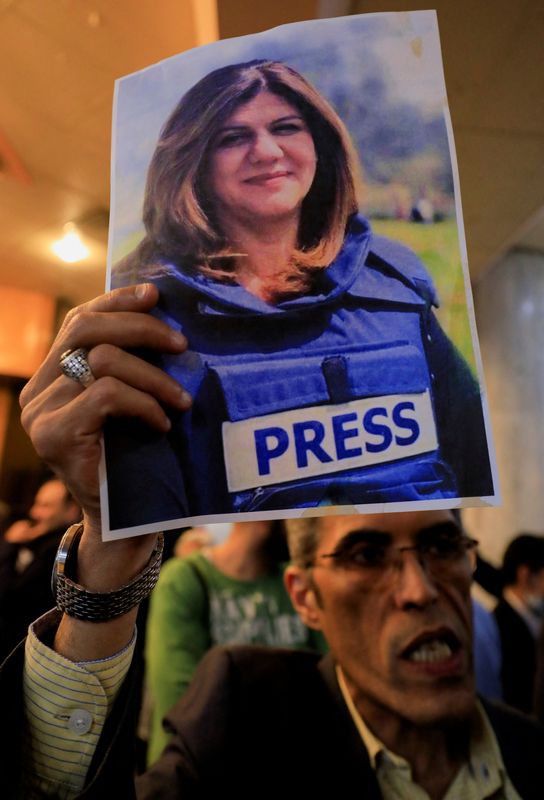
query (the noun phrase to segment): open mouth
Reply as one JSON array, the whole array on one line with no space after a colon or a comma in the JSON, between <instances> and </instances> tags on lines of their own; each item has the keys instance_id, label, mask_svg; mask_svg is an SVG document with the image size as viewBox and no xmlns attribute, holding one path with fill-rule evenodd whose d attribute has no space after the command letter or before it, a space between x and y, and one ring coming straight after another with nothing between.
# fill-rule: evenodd
<instances>
[{"instance_id":1,"label":"open mouth","mask_svg":"<svg viewBox=\"0 0 544 800\"><path fill-rule=\"evenodd\" d=\"M410 662L420 664L436 664L449 661L453 657L458 654L461 649L461 643L455 634L449 630L442 630L423 634L412 641L401 653L401 658Z\"/></svg>"}]
</instances>

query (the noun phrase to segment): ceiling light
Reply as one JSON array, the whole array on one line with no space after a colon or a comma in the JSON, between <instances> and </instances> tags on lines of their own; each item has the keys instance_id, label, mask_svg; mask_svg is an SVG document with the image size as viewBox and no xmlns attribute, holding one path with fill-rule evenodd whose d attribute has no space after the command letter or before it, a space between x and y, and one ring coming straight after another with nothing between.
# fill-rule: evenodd
<instances>
[{"instance_id":1,"label":"ceiling light","mask_svg":"<svg viewBox=\"0 0 544 800\"><path fill-rule=\"evenodd\" d=\"M57 256L66 263L73 263L85 259L89 254L89 250L82 241L74 223L69 223L64 226L64 236L52 244L52 249Z\"/></svg>"}]
</instances>

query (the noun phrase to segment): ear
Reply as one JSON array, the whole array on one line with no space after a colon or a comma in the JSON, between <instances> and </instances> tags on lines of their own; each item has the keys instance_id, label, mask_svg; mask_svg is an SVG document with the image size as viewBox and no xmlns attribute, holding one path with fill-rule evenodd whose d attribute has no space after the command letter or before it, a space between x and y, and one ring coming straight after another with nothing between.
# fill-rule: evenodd
<instances>
[{"instance_id":1,"label":"ear","mask_svg":"<svg viewBox=\"0 0 544 800\"><path fill-rule=\"evenodd\" d=\"M320 606L314 586L309 571L296 566L290 566L285 570L284 577L284 581L286 589L291 599L292 604L302 620L307 626L316 630L321 630L320 615Z\"/></svg>"}]
</instances>

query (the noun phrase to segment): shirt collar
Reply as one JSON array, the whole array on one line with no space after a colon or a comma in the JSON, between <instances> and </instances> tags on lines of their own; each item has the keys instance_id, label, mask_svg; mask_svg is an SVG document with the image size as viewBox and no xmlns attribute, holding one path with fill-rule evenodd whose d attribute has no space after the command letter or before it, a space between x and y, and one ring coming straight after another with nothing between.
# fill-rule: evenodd
<instances>
[{"instance_id":1,"label":"shirt collar","mask_svg":"<svg viewBox=\"0 0 544 800\"><path fill-rule=\"evenodd\" d=\"M336 674L339 686L344 700L356 727L362 739L369 756L372 768L376 770L376 761L378 754L386 749L385 745L372 733L360 715L355 706L346 684L344 676L341 668L337 663L336 668Z\"/></svg>"},{"instance_id":2,"label":"shirt collar","mask_svg":"<svg viewBox=\"0 0 544 800\"><path fill-rule=\"evenodd\" d=\"M509 785L509 781L497 740L488 718L481 704L477 700L475 720L471 728L470 757L469 762L466 766L470 771L475 781L482 786L482 797L489 797L500 788ZM411 772L411 768L406 760L389 750L369 728L357 710L347 687L341 667L336 665L337 680L344 700L367 751L372 768L377 771L385 760L395 767Z\"/></svg>"}]
</instances>

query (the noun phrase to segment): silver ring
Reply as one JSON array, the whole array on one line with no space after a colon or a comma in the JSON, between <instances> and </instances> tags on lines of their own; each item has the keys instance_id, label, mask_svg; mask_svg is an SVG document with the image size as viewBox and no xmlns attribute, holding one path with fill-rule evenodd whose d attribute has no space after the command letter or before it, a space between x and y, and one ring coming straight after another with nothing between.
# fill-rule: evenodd
<instances>
[{"instance_id":1,"label":"silver ring","mask_svg":"<svg viewBox=\"0 0 544 800\"><path fill-rule=\"evenodd\" d=\"M80 383L82 386L86 387L93 383L95 379L87 360L88 351L83 348L78 348L65 351L60 358L60 367L65 376Z\"/></svg>"}]
</instances>

